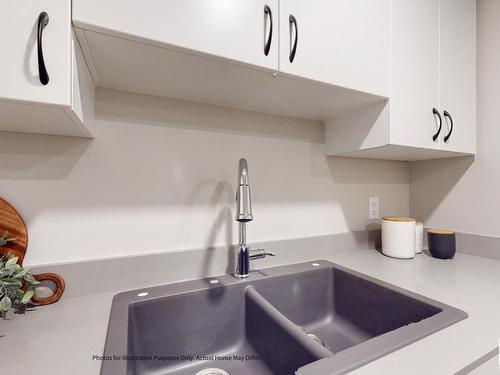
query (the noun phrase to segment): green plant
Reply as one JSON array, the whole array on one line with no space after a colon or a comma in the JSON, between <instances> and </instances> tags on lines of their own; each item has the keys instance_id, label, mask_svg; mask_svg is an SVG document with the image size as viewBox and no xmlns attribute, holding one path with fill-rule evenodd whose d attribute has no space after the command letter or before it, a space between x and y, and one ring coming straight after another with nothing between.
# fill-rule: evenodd
<instances>
[{"instance_id":1,"label":"green plant","mask_svg":"<svg viewBox=\"0 0 500 375\"><path fill-rule=\"evenodd\" d=\"M24 268L17 263L18 259L9 252L0 258L0 317L5 318L7 313L13 306L20 305L25 305L29 303L35 292L36 285L40 283L35 280L34 276L30 274L28 269ZM8 238L8 232L4 232L0 239L0 247L13 240L13 239Z\"/></svg>"},{"instance_id":2,"label":"green plant","mask_svg":"<svg viewBox=\"0 0 500 375\"><path fill-rule=\"evenodd\" d=\"M0 247L6 245L8 242L13 241L16 239L14 238L9 238L9 233L8 231L4 231L3 235L0 238Z\"/></svg>"}]
</instances>

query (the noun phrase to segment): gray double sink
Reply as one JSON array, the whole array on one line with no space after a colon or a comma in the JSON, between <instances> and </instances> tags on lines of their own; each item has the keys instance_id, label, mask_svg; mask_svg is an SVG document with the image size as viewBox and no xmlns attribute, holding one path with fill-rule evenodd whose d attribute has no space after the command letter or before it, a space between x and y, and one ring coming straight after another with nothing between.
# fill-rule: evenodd
<instances>
[{"instance_id":1,"label":"gray double sink","mask_svg":"<svg viewBox=\"0 0 500 375\"><path fill-rule=\"evenodd\" d=\"M227 275L215 278L191 281L121 293L114 297L109 324L101 375L260 375L274 374L321 375L344 373L466 318L465 312L326 261L317 261L256 271L250 278L242 281Z\"/></svg>"}]
</instances>

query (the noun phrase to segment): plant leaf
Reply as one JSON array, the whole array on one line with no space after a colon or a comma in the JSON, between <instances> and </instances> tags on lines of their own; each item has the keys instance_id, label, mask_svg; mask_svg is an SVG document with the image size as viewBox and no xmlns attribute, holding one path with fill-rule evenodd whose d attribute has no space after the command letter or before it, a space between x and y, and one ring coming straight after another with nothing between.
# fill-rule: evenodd
<instances>
[{"instance_id":1,"label":"plant leaf","mask_svg":"<svg viewBox=\"0 0 500 375\"><path fill-rule=\"evenodd\" d=\"M13 276L16 278L21 278L29 272L29 269L22 268Z\"/></svg>"},{"instance_id":2,"label":"plant leaf","mask_svg":"<svg viewBox=\"0 0 500 375\"><path fill-rule=\"evenodd\" d=\"M4 285L11 285L22 286L22 281L14 278L7 278L3 280L2 280Z\"/></svg>"},{"instance_id":3,"label":"plant leaf","mask_svg":"<svg viewBox=\"0 0 500 375\"><path fill-rule=\"evenodd\" d=\"M11 273L11 271L12 270L3 268L1 269L0 270L0 277L2 277Z\"/></svg>"},{"instance_id":4,"label":"plant leaf","mask_svg":"<svg viewBox=\"0 0 500 375\"><path fill-rule=\"evenodd\" d=\"M23 304L27 304L30 301L34 294L34 290L32 289L28 289L24 294L21 300L22 305Z\"/></svg>"},{"instance_id":5,"label":"plant leaf","mask_svg":"<svg viewBox=\"0 0 500 375\"><path fill-rule=\"evenodd\" d=\"M22 267L18 265L20 264L13 264L6 268L7 269L10 271L10 276L8 277L13 277L12 275L16 272Z\"/></svg>"},{"instance_id":6,"label":"plant leaf","mask_svg":"<svg viewBox=\"0 0 500 375\"><path fill-rule=\"evenodd\" d=\"M10 310L12 303L10 298L6 295L4 295L4 296L0 301L0 311L6 312Z\"/></svg>"},{"instance_id":7,"label":"plant leaf","mask_svg":"<svg viewBox=\"0 0 500 375\"><path fill-rule=\"evenodd\" d=\"M18 260L18 257L14 257L16 256L9 258L6 263L5 265L6 267L10 267L16 265Z\"/></svg>"},{"instance_id":8,"label":"plant leaf","mask_svg":"<svg viewBox=\"0 0 500 375\"><path fill-rule=\"evenodd\" d=\"M30 283L34 283L36 281L33 276L34 275L32 275L28 273L25 275L24 276L24 280Z\"/></svg>"}]
</instances>

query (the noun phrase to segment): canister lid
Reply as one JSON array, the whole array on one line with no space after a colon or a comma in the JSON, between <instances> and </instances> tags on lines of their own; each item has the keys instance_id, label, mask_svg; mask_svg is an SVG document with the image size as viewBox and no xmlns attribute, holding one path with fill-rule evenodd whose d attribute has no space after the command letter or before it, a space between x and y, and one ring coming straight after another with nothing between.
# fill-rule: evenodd
<instances>
[{"instance_id":1,"label":"canister lid","mask_svg":"<svg viewBox=\"0 0 500 375\"><path fill-rule=\"evenodd\" d=\"M455 232L450 230L436 229L428 229L427 231L428 233L439 234L450 235L455 233Z\"/></svg>"},{"instance_id":2,"label":"canister lid","mask_svg":"<svg viewBox=\"0 0 500 375\"><path fill-rule=\"evenodd\" d=\"M386 221L401 222L414 222L416 221L415 218L407 217L385 217L382 219Z\"/></svg>"}]
</instances>

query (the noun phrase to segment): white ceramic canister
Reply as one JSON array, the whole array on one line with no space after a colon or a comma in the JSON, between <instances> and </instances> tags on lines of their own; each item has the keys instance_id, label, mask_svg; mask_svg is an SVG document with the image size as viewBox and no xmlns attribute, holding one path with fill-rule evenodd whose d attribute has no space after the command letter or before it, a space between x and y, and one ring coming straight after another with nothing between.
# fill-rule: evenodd
<instances>
[{"instance_id":1,"label":"white ceramic canister","mask_svg":"<svg viewBox=\"0 0 500 375\"><path fill-rule=\"evenodd\" d=\"M422 222L417 221L416 224L416 228L415 247L415 254L419 254L423 252L423 237L424 226Z\"/></svg>"},{"instance_id":2,"label":"white ceramic canister","mask_svg":"<svg viewBox=\"0 0 500 375\"><path fill-rule=\"evenodd\" d=\"M396 258L410 259L415 257L416 227L416 221L414 218L404 217L386 217L382 219L382 251L385 255Z\"/></svg>"}]
</instances>

